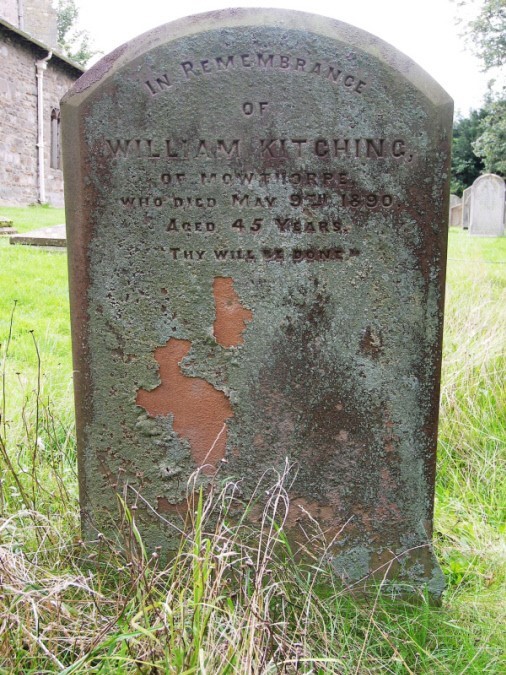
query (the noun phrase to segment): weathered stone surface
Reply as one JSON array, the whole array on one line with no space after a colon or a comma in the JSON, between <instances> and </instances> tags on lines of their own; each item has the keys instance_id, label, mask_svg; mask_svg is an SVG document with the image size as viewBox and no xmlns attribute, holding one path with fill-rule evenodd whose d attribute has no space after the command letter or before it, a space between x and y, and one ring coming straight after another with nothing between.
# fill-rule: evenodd
<instances>
[{"instance_id":1,"label":"weathered stone surface","mask_svg":"<svg viewBox=\"0 0 506 675\"><path fill-rule=\"evenodd\" d=\"M312 15L274 10L233 10L194 17L164 26L118 49L83 76L62 104L67 213L82 510L86 534L112 529L117 519L113 494L128 485L127 495L143 494L136 516L148 546L175 547L177 540L167 521L181 525L189 476L201 466L197 485L206 485L217 475L238 478L246 500L266 471L282 470L287 457L297 468L286 527L298 538L312 513L328 537L336 571L351 584L374 574L441 593L442 577L429 545L431 536L448 207L448 180L452 103L443 90L411 61L374 37L344 24Z\"/></svg>"},{"instance_id":2,"label":"weathered stone surface","mask_svg":"<svg viewBox=\"0 0 506 675\"><path fill-rule=\"evenodd\" d=\"M472 186L463 191L462 204L462 225L463 229L469 229L471 208L472 192Z\"/></svg>"},{"instance_id":3,"label":"weathered stone surface","mask_svg":"<svg viewBox=\"0 0 506 675\"><path fill-rule=\"evenodd\" d=\"M472 186L472 190L469 231L471 235L484 236L500 236L504 235L505 225L505 182L501 177L494 174L485 174L476 179Z\"/></svg>"}]
</instances>

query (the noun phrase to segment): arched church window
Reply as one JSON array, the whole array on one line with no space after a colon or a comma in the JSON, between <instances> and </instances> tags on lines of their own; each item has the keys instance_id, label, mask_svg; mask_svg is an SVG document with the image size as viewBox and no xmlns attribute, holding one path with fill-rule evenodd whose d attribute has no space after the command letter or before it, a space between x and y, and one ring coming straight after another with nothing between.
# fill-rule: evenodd
<instances>
[{"instance_id":1,"label":"arched church window","mask_svg":"<svg viewBox=\"0 0 506 675\"><path fill-rule=\"evenodd\" d=\"M57 108L53 108L51 112L51 135L50 158L50 167L53 169L60 169L61 165L60 156L61 152L60 143L60 110Z\"/></svg>"}]
</instances>

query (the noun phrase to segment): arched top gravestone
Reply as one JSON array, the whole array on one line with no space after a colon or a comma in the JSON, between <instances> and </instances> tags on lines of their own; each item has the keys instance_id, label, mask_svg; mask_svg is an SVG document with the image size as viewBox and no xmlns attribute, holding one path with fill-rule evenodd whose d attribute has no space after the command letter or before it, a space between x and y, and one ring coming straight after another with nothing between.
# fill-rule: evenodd
<instances>
[{"instance_id":1,"label":"arched top gravestone","mask_svg":"<svg viewBox=\"0 0 506 675\"><path fill-rule=\"evenodd\" d=\"M78 81L62 104L81 498L85 533L115 530L114 491L125 490L129 500L140 494L136 519L148 547L174 548L185 511L189 476L199 469L196 486L227 476L239 482L245 501L265 474L283 470L286 459L295 467L285 528L293 539L302 538L312 516L325 532L336 571L350 584L379 575L395 585L427 586L435 596L442 591L442 577L429 545L431 538L448 206L448 185L452 103L444 91L412 61L371 35L339 22L308 14L277 10L228 10L184 19L147 33L104 58Z\"/></svg>"},{"instance_id":2,"label":"arched top gravestone","mask_svg":"<svg viewBox=\"0 0 506 675\"><path fill-rule=\"evenodd\" d=\"M469 230L471 235L484 236L503 236L505 228L505 204L506 190L505 181L500 176L493 174L484 174L476 179L471 187L470 225Z\"/></svg>"}]
</instances>

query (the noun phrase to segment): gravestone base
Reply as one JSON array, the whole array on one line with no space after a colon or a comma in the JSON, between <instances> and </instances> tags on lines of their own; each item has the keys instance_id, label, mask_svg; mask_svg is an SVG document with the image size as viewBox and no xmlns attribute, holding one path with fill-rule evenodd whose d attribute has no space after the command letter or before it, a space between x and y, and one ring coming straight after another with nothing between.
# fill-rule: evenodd
<instances>
[{"instance_id":1,"label":"gravestone base","mask_svg":"<svg viewBox=\"0 0 506 675\"><path fill-rule=\"evenodd\" d=\"M379 592L392 598L415 602L419 599L428 599L433 605L439 605L446 583L430 542L431 537L421 528L417 537L412 537L409 548L405 543L379 549L365 536L359 536L347 521L338 528L324 527L321 516L330 510L323 505L309 513L307 501L296 497L290 502L286 514L284 510L286 503L282 498L278 512L264 520L265 498L246 499L247 495L238 482L220 481L217 474L203 490L204 503L209 503L210 493L234 492L234 503L225 510L231 539L241 540L241 535L236 535L234 529L239 523L258 532L264 527L264 536L273 536L269 526L273 519L276 523L276 536L282 533L287 537L292 557L302 565L331 565L345 592L359 600L376 597ZM136 526L143 534L143 542L148 558L155 552L160 565L167 565L180 549L182 532L189 532L198 509L199 491L193 491L188 497L173 504L162 502L158 513L151 509L143 510L144 496L120 483L115 488L135 517ZM129 523L122 508L112 509L112 503L106 512L92 516L83 512L83 533L89 541L100 540L105 532L113 547L126 550L136 546ZM280 488L264 477L256 486L256 493L271 495ZM212 539L217 518L207 517L203 530ZM215 498L213 511L223 517L223 502ZM288 553L283 542L273 549L282 558ZM97 515L102 527L97 527Z\"/></svg>"}]
</instances>

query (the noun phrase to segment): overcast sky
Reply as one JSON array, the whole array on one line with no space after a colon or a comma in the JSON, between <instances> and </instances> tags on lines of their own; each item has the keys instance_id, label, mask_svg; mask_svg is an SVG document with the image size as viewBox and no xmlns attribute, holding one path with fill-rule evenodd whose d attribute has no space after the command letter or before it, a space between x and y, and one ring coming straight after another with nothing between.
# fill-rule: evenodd
<instances>
[{"instance_id":1,"label":"overcast sky","mask_svg":"<svg viewBox=\"0 0 506 675\"><path fill-rule=\"evenodd\" d=\"M412 58L438 81L454 99L456 111L466 115L470 108L481 108L489 75L480 72L480 64L465 48L464 41L459 35L463 30L455 22L458 12L457 3L450 0L315 0L306 3L299 0L284 1L240 0L195 0L185 3L174 0L142 0L137 3L124 0L75 0L80 12L80 25L90 33L94 48L107 53L132 38L157 26L184 16L227 7L278 7L308 11L338 19L373 33Z\"/></svg>"}]
</instances>

